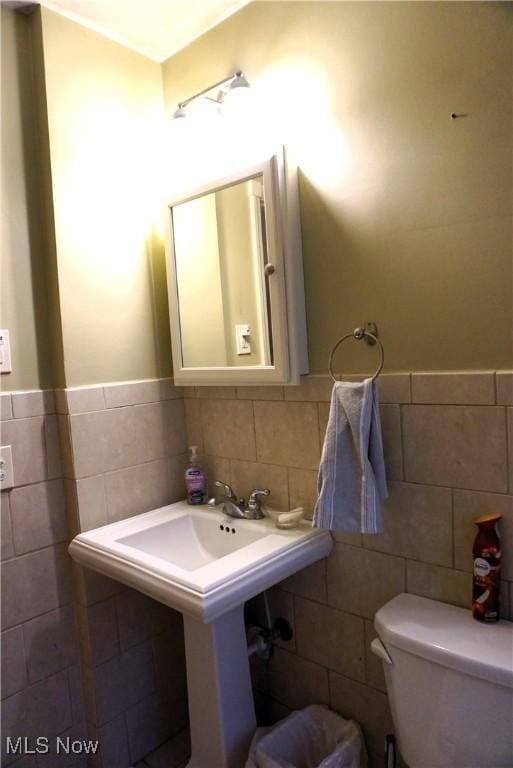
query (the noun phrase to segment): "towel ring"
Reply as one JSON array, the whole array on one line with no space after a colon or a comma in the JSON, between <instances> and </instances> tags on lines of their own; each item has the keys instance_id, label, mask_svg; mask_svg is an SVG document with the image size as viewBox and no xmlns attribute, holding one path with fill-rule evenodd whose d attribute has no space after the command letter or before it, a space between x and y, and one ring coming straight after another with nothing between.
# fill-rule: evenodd
<instances>
[{"instance_id":1,"label":"towel ring","mask_svg":"<svg viewBox=\"0 0 513 768\"><path fill-rule=\"evenodd\" d=\"M379 346L380 354L380 361L376 371L372 377L372 381L375 381L383 369L384 363L384 351L383 346L377 335L377 329L375 325L372 326L374 333L361 327L355 328L353 332L345 335L337 341L331 351L329 358L329 372L334 382L338 382L333 372L333 361L334 355L340 344L351 337L357 340L367 339L370 344L376 344Z\"/></svg>"}]
</instances>

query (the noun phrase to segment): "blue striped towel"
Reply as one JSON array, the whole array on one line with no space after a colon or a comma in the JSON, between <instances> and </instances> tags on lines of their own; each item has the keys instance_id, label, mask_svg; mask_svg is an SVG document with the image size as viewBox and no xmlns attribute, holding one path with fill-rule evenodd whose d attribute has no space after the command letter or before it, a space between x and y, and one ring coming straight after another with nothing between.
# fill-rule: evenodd
<instances>
[{"instance_id":1,"label":"blue striped towel","mask_svg":"<svg viewBox=\"0 0 513 768\"><path fill-rule=\"evenodd\" d=\"M382 529L381 501L388 497L386 480L377 389L371 378L360 383L336 382L332 390L329 417L322 453L318 478L318 498L314 512L313 525L319 528L360 533L380 533Z\"/></svg>"}]
</instances>

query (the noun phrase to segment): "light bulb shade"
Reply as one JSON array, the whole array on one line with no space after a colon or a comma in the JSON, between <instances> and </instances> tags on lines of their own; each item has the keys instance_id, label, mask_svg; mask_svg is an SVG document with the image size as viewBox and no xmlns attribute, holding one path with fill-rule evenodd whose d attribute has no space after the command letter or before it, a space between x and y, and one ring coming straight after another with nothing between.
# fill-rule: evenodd
<instances>
[{"instance_id":1,"label":"light bulb shade","mask_svg":"<svg viewBox=\"0 0 513 768\"><path fill-rule=\"evenodd\" d=\"M230 84L230 89L233 90L239 88L249 88L250 84L242 72L238 72Z\"/></svg>"},{"instance_id":2,"label":"light bulb shade","mask_svg":"<svg viewBox=\"0 0 513 768\"><path fill-rule=\"evenodd\" d=\"M179 106L177 110L175 111L173 115L173 119L179 119L184 118L188 115L187 114L185 110L182 106Z\"/></svg>"},{"instance_id":3,"label":"light bulb shade","mask_svg":"<svg viewBox=\"0 0 513 768\"><path fill-rule=\"evenodd\" d=\"M228 117L240 119L247 118L251 104L251 89L241 87L234 89L230 89L227 94L222 106L223 114Z\"/></svg>"}]
</instances>

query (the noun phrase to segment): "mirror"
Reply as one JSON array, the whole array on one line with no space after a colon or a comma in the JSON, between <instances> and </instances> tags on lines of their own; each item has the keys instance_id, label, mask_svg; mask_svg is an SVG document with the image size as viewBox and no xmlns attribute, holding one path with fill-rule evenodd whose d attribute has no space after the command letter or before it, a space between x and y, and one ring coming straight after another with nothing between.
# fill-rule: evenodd
<instances>
[{"instance_id":1,"label":"mirror","mask_svg":"<svg viewBox=\"0 0 513 768\"><path fill-rule=\"evenodd\" d=\"M246 170L190 191L175 201L168 203L166 245L174 373L175 382L185 384L259 384L296 383L301 373L307 372L303 281L297 201L297 179L288 190L284 154L280 153Z\"/></svg>"},{"instance_id":2,"label":"mirror","mask_svg":"<svg viewBox=\"0 0 513 768\"><path fill-rule=\"evenodd\" d=\"M188 368L202 366L214 367L237 366L272 365L271 323L268 288L265 208L263 174L236 183L173 206L172 219L183 366Z\"/></svg>"}]
</instances>

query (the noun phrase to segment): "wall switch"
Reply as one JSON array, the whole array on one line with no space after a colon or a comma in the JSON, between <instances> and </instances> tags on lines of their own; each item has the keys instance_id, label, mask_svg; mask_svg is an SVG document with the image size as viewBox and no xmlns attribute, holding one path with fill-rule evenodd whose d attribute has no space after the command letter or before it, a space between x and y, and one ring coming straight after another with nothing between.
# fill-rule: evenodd
<instances>
[{"instance_id":1,"label":"wall switch","mask_svg":"<svg viewBox=\"0 0 513 768\"><path fill-rule=\"evenodd\" d=\"M242 355L251 354L251 345L249 340L250 336L250 332L249 325L245 324L235 324L236 349L237 355Z\"/></svg>"},{"instance_id":2,"label":"wall switch","mask_svg":"<svg viewBox=\"0 0 513 768\"><path fill-rule=\"evenodd\" d=\"M10 342L9 331L4 329L0 330L0 373L7 373L12 372L11 359Z\"/></svg>"},{"instance_id":3,"label":"wall switch","mask_svg":"<svg viewBox=\"0 0 513 768\"><path fill-rule=\"evenodd\" d=\"M0 490L5 490L14 487L14 477L12 457L12 448L10 445L0 447Z\"/></svg>"}]
</instances>

